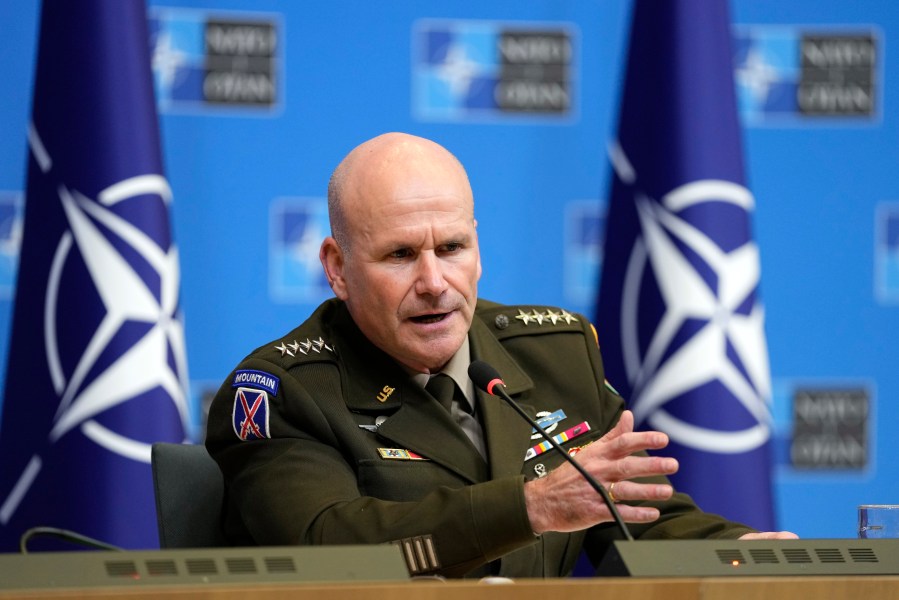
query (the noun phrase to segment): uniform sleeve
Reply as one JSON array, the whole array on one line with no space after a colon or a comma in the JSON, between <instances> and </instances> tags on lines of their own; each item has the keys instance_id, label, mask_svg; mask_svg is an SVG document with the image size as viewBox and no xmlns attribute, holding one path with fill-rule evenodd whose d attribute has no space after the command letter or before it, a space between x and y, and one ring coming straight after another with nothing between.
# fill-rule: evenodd
<instances>
[{"instance_id":1,"label":"uniform sleeve","mask_svg":"<svg viewBox=\"0 0 899 600\"><path fill-rule=\"evenodd\" d=\"M281 383L278 393L269 397L268 420L262 439L239 440L240 405L235 409L236 391L230 384L233 373L219 391L210 410L207 447L224 472L232 530L238 523L254 543L262 545L309 544L378 544L430 535L440 566L437 572L449 576L460 576L474 568L534 542L524 503L523 477L508 477L474 485L436 486L412 501L391 501L362 494L359 469L340 427L356 428L355 423L340 421L351 418L347 411L329 411L329 405L343 404L338 391L320 383L311 393L294 376L265 361L250 359L238 368L242 371L262 371L277 376ZM328 377L312 377L316 381L327 381Z\"/></svg>"},{"instance_id":2,"label":"uniform sleeve","mask_svg":"<svg viewBox=\"0 0 899 600\"><path fill-rule=\"evenodd\" d=\"M646 524L628 524L629 530L636 539L734 539L755 530L745 525L731 521L715 514L703 512L687 494L675 493L669 501L632 503L636 505L657 507L660 512L660 518L654 522ZM604 425L603 432L611 429L617 422L625 408L623 399L613 389L611 385L605 383L601 357L598 352L593 357L593 364L599 380L604 382L600 395L602 414L613 415ZM585 547L593 563L597 565L611 542L623 539L615 523L607 523L591 528L585 542ZM637 480L641 481L671 484L669 479L663 476Z\"/></svg>"}]
</instances>

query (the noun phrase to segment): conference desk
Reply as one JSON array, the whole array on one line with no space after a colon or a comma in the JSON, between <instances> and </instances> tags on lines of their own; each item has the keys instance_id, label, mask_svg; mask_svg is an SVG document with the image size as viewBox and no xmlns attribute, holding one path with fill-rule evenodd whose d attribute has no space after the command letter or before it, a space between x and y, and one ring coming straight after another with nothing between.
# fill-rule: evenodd
<instances>
[{"instance_id":1,"label":"conference desk","mask_svg":"<svg viewBox=\"0 0 899 600\"><path fill-rule=\"evenodd\" d=\"M127 586L92 589L12 590L0 592L0 600L34 600L40 598L63 600L82 598L138 600L244 600L249 597L270 600L439 600L762 600L782 599L821 600L851 599L856 600L893 600L899 597L899 576L851 576L847 577L751 577L651 579L622 578L566 579L543 580L525 579L503 584L492 584L464 581L413 580L405 582L369 583L355 582L351 583L211 584L207 587L174 585L133 588Z\"/></svg>"}]
</instances>

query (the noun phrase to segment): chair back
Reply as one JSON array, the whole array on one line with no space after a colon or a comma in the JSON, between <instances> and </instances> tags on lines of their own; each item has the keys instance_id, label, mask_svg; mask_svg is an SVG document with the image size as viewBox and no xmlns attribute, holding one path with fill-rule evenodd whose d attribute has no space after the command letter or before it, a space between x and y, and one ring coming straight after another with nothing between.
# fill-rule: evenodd
<instances>
[{"instance_id":1,"label":"chair back","mask_svg":"<svg viewBox=\"0 0 899 600\"><path fill-rule=\"evenodd\" d=\"M160 544L160 548L202 548L228 546L222 528L224 484L220 469L202 445L190 445L166 443L154 443L151 450L151 460Z\"/></svg>"}]
</instances>

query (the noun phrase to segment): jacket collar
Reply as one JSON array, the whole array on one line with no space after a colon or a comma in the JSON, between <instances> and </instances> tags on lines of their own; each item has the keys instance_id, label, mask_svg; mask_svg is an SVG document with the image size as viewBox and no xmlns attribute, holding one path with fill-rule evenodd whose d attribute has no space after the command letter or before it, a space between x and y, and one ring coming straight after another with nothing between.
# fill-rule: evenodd
<instances>
[{"instance_id":1,"label":"jacket collar","mask_svg":"<svg viewBox=\"0 0 899 600\"><path fill-rule=\"evenodd\" d=\"M361 333L342 302L333 321L336 337L341 340L341 347L337 349L345 400L349 409L358 412L393 413L378 429L378 435L444 466L473 483L486 480L488 475L484 460L461 429L453 421L449 414L432 399L391 357L375 346ZM490 466L490 475L495 478L521 473L524 455L530 443L530 426L501 399L476 390ZM482 360L493 366L502 374L508 393L513 396L534 388L534 383L480 319L474 318L469 334L472 360ZM532 417L535 413L532 406L520 404Z\"/></svg>"}]
</instances>

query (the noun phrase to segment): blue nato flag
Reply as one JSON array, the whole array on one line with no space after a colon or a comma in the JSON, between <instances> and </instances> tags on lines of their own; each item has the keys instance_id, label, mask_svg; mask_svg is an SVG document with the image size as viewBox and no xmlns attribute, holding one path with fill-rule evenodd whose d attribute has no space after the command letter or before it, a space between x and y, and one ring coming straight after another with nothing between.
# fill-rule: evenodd
<instances>
[{"instance_id":1,"label":"blue nato flag","mask_svg":"<svg viewBox=\"0 0 899 600\"><path fill-rule=\"evenodd\" d=\"M150 465L150 445L156 441L180 442L185 439L187 377L183 329L179 306L179 262L169 223L171 192L162 170L158 126L152 84L146 10L143 0L48 0L43 4L31 119L27 134L29 150L25 218L0 431L0 551L16 551L22 533L33 526L61 527L125 548L158 548Z\"/></svg>"},{"instance_id":2,"label":"blue nato flag","mask_svg":"<svg viewBox=\"0 0 899 600\"><path fill-rule=\"evenodd\" d=\"M726 0L635 0L618 135L608 146L613 175L596 326L610 382L620 391L634 413L638 428L666 431L672 442L666 451L679 460L682 468L672 479L677 489L691 494L701 508L764 530L774 530L770 469L770 380L763 310L759 295L760 272L758 250L750 231L754 199L746 187L733 78L730 25Z\"/></svg>"}]
</instances>

